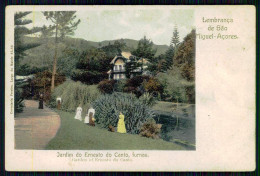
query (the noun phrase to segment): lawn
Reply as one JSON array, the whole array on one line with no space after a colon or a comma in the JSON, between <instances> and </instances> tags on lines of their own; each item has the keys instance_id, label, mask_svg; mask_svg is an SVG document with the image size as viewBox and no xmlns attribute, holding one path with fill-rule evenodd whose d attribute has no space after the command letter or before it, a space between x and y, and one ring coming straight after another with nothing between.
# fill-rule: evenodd
<instances>
[{"instance_id":1,"label":"lawn","mask_svg":"<svg viewBox=\"0 0 260 176\"><path fill-rule=\"evenodd\" d=\"M154 110L157 110L167 112L181 113L186 112L192 115L193 117L195 114L194 115L195 111L195 104L178 103L167 102L163 101L157 101L157 102L153 107Z\"/></svg>"},{"instance_id":2,"label":"lawn","mask_svg":"<svg viewBox=\"0 0 260 176\"><path fill-rule=\"evenodd\" d=\"M139 136L140 135L126 134L122 134L114 132L110 132L106 129L104 129L97 127L93 127L89 126L78 120L74 119L75 114L73 113L65 112L61 111L57 111L61 118L61 125L56 135L49 143L46 147L46 149L51 150L97 150L185 150L182 146L169 142L167 142L161 139L151 139Z\"/></svg>"}]
</instances>

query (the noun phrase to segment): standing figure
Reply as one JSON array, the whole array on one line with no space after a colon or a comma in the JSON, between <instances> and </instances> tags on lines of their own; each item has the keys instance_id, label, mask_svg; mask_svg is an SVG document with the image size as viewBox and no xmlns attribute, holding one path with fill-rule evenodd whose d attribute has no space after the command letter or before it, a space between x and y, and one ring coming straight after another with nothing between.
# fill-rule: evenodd
<instances>
[{"instance_id":1,"label":"standing figure","mask_svg":"<svg viewBox=\"0 0 260 176\"><path fill-rule=\"evenodd\" d=\"M90 109L89 109L84 121L84 123L88 124L92 126L95 126L95 120L94 116L95 112L95 108L94 110L91 106Z\"/></svg>"},{"instance_id":2,"label":"standing figure","mask_svg":"<svg viewBox=\"0 0 260 176\"><path fill-rule=\"evenodd\" d=\"M126 133L126 129L124 120L124 116L120 111L119 119L118 123L117 132L122 133Z\"/></svg>"},{"instance_id":3,"label":"standing figure","mask_svg":"<svg viewBox=\"0 0 260 176\"><path fill-rule=\"evenodd\" d=\"M91 126L95 126L95 120L94 115L91 111L89 114L89 125Z\"/></svg>"},{"instance_id":4,"label":"standing figure","mask_svg":"<svg viewBox=\"0 0 260 176\"><path fill-rule=\"evenodd\" d=\"M79 107L77 107L76 112L76 114L74 118L78 120L82 121L81 112L82 112L82 108L80 106L82 105L79 105Z\"/></svg>"},{"instance_id":5,"label":"standing figure","mask_svg":"<svg viewBox=\"0 0 260 176\"><path fill-rule=\"evenodd\" d=\"M60 110L61 106L61 97L59 97L56 99L57 103L57 109Z\"/></svg>"},{"instance_id":6,"label":"standing figure","mask_svg":"<svg viewBox=\"0 0 260 176\"><path fill-rule=\"evenodd\" d=\"M41 109L45 109L43 107L43 95L44 94L40 93L39 102L39 107L37 108Z\"/></svg>"}]
</instances>

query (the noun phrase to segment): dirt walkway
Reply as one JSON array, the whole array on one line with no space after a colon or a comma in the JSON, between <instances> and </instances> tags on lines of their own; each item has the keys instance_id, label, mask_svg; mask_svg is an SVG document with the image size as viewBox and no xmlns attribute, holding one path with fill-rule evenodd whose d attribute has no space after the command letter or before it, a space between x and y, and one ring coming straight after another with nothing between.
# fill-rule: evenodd
<instances>
[{"instance_id":1,"label":"dirt walkway","mask_svg":"<svg viewBox=\"0 0 260 176\"><path fill-rule=\"evenodd\" d=\"M44 109L38 109L38 103L37 101L29 100L25 100L25 107L23 112L16 115L15 122L15 149L44 149L45 147L48 143L56 134L60 126L60 119L59 115L52 110L44 106Z\"/></svg>"}]
</instances>

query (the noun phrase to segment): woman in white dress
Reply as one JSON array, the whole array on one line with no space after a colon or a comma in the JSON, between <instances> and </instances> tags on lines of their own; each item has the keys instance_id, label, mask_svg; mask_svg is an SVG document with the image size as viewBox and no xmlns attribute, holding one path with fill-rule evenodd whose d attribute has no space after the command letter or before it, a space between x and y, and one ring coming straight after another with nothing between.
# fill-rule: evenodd
<instances>
[{"instance_id":1,"label":"woman in white dress","mask_svg":"<svg viewBox=\"0 0 260 176\"><path fill-rule=\"evenodd\" d=\"M89 120L90 116L90 113L92 113L93 118L95 113L95 108L94 110L91 106L90 109L89 109L84 121L84 123L89 124L90 118Z\"/></svg>"},{"instance_id":2,"label":"woman in white dress","mask_svg":"<svg viewBox=\"0 0 260 176\"><path fill-rule=\"evenodd\" d=\"M81 117L82 108L80 106L82 105L79 105L79 107L77 107L76 112L76 114L74 118L78 120L82 121L82 115Z\"/></svg>"}]
</instances>

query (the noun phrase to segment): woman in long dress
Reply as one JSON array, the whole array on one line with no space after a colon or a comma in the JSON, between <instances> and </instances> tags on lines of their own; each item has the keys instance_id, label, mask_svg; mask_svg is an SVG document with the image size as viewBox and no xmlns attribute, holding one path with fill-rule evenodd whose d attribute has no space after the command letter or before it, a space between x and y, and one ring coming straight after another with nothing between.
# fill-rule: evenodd
<instances>
[{"instance_id":1,"label":"woman in long dress","mask_svg":"<svg viewBox=\"0 0 260 176\"><path fill-rule=\"evenodd\" d=\"M122 133L126 133L126 129L124 120L124 116L120 111L119 119L118 123L117 132Z\"/></svg>"},{"instance_id":2,"label":"woman in long dress","mask_svg":"<svg viewBox=\"0 0 260 176\"><path fill-rule=\"evenodd\" d=\"M86 116L85 117L84 123L87 124L92 125L90 126L95 126L94 119L95 121L94 117L95 113L95 109L92 108L94 107L90 107L90 109L88 111Z\"/></svg>"},{"instance_id":3,"label":"woman in long dress","mask_svg":"<svg viewBox=\"0 0 260 176\"><path fill-rule=\"evenodd\" d=\"M39 99L39 107L37 108L42 109L43 109L43 94L41 92Z\"/></svg>"},{"instance_id":4,"label":"woman in long dress","mask_svg":"<svg viewBox=\"0 0 260 176\"><path fill-rule=\"evenodd\" d=\"M82 121L82 115L81 117L82 108L80 106L82 105L79 105L79 107L77 107L76 112L76 114L74 118L78 120Z\"/></svg>"}]
</instances>

